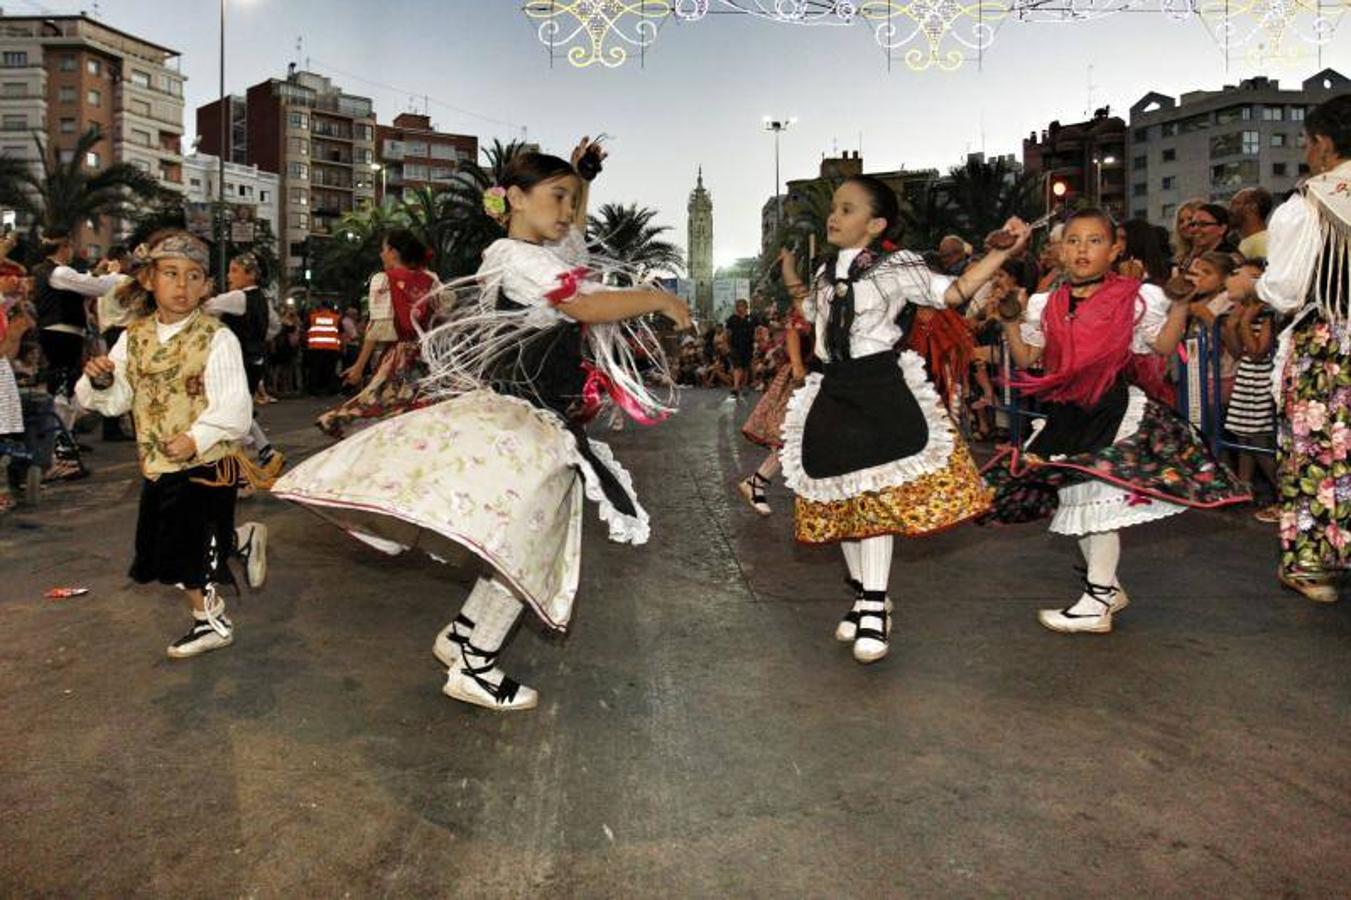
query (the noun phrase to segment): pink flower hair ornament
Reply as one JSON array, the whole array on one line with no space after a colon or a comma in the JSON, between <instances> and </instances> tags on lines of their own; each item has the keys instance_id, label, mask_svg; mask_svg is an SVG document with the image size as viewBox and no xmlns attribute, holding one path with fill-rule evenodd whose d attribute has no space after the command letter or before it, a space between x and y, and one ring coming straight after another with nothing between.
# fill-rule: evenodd
<instances>
[{"instance_id":1,"label":"pink flower hair ornament","mask_svg":"<svg viewBox=\"0 0 1351 900\"><path fill-rule=\"evenodd\" d=\"M484 192L483 197L483 208L488 215L500 224L504 224L508 216L507 192L504 187L495 185Z\"/></svg>"}]
</instances>

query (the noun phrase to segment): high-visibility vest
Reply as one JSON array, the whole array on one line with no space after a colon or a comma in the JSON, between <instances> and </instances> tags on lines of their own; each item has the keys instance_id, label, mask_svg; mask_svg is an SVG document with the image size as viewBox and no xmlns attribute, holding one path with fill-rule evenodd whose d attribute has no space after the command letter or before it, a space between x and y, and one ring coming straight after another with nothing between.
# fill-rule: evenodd
<instances>
[{"instance_id":1,"label":"high-visibility vest","mask_svg":"<svg viewBox=\"0 0 1351 900\"><path fill-rule=\"evenodd\" d=\"M319 309L311 312L309 318L309 329L307 333L307 347L312 350L333 351L341 351L342 347L340 332L340 319L337 313L329 310Z\"/></svg>"}]
</instances>

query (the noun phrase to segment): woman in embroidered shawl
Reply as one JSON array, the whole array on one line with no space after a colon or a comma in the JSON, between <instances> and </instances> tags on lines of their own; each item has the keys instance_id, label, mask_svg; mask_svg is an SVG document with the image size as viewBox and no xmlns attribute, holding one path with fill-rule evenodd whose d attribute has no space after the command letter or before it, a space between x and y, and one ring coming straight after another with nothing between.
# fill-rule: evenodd
<instances>
[{"instance_id":1,"label":"woman in embroidered shawl","mask_svg":"<svg viewBox=\"0 0 1351 900\"><path fill-rule=\"evenodd\" d=\"M854 596L851 608L836 628L837 640L852 643L854 659L864 664L879 660L888 652L892 603L887 593L895 535L914 537L942 531L987 512L991 498L918 353L895 350L905 333L898 321L908 304L941 309L962 305L1027 241L1028 229L1019 219L1008 220L1009 248L991 251L956 278L932 273L919 255L894 247L901 223L895 192L874 177L858 176L847 179L834 193L826 237L835 250L818 270L810 288L801 283L791 253L781 253L784 284L800 300L803 317L815 323L815 354L824 364L824 374L812 374L791 399L784 421L782 463L787 483L796 494L795 529L798 541L811 544L838 543L842 548Z\"/></svg>"},{"instance_id":2,"label":"woman in embroidered shawl","mask_svg":"<svg viewBox=\"0 0 1351 900\"><path fill-rule=\"evenodd\" d=\"M443 323L424 336L422 349L431 373L427 390L449 399L379 422L302 463L275 485L273 493L312 508L360 539L391 554L415 547L446 561L470 553L481 562L483 572L455 620L436 639L433 652L448 667L445 695L494 710L530 709L537 704L537 693L506 676L495 662L525 604L548 628L566 630L579 582L583 499L596 501L612 541L645 544L649 533L649 517L639 504L630 477L605 444L588 438L583 427L610 400L644 423L660 419L670 410L645 392L633 343L651 360L664 365L659 343L643 326L622 324L656 312L685 328L690 322L687 306L674 295L647 288L607 289L582 265L586 183L568 161L535 152L514 157L484 203L506 223L507 236L488 247L480 270L469 285L451 282L442 295L460 290ZM600 147L584 140L574 153L574 163L591 175L599 171Z\"/></svg>"},{"instance_id":3,"label":"woman in embroidered shawl","mask_svg":"<svg viewBox=\"0 0 1351 900\"><path fill-rule=\"evenodd\" d=\"M1291 326L1282 334L1273 374L1281 380L1276 400L1283 407L1278 432L1278 476L1281 500L1279 581L1316 602L1337 601L1337 577L1351 567L1351 95L1343 95L1317 106L1305 119L1305 156L1312 174L1295 194L1275 211L1268 225L1268 267L1258 281L1241 275L1231 280L1240 296L1254 295L1280 313L1295 316Z\"/></svg>"},{"instance_id":4,"label":"woman in embroidered shawl","mask_svg":"<svg viewBox=\"0 0 1351 900\"><path fill-rule=\"evenodd\" d=\"M1026 311L1003 310L1006 337L1014 363L1025 370L1041 360L1046 374L1015 381L1025 394L1041 398L1046 415L1025 447L1008 449L987 467L987 479L997 490L993 519L1018 523L1051 515L1050 531L1078 538L1086 566L1083 593L1071 607L1041 610L1038 621L1051 630L1068 633L1106 633L1129 600L1117 577L1121 528L1178 514L1188 507L1215 507L1247 500L1233 476L1213 459L1198 433L1167 406L1170 392L1163 380L1163 360L1174 351L1187 326L1189 284L1173 300L1156 286L1116 275L1111 269L1122 248L1110 217L1095 208L1077 211L1066 224L1061 251L1068 280L1052 292L1031 296Z\"/></svg>"}]
</instances>

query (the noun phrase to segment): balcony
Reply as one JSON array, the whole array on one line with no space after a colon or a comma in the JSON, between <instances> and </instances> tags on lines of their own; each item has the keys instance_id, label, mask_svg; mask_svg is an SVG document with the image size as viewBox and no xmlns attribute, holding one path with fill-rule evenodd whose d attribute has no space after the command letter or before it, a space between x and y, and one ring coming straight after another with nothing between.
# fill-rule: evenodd
<instances>
[{"instance_id":1,"label":"balcony","mask_svg":"<svg viewBox=\"0 0 1351 900\"><path fill-rule=\"evenodd\" d=\"M333 123L312 119L312 133L319 136L337 140L341 140L349 142L353 140L353 134L351 128L344 128Z\"/></svg>"}]
</instances>

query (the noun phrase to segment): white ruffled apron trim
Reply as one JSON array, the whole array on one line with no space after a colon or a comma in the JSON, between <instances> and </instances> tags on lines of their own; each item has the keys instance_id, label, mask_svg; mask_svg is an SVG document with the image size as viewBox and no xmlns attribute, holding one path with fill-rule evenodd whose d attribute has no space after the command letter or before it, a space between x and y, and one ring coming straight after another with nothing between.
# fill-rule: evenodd
<instances>
[{"instance_id":1,"label":"white ruffled apron trim","mask_svg":"<svg viewBox=\"0 0 1351 900\"><path fill-rule=\"evenodd\" d=\"M1049 532L1070 536L1076 536L1113 531L1129 526L1157 520L1181 513L1187 507L1154 498L1142 498L1125 489L1098 479L1089 480L1060 488L1058 492L1058 507L1049 524ZM1135 434L1140 428L1149 399L1141 388L1130 386L1127 407L1113 442L1118 442Z\"/></svg>"},{"instance_id":2,"label":"white ruffled apron trim","mask_svg":"<svg viewBox=\"0 0 1351 900\"><path fill-rule=\"evenodd\" d=\"M876 466L832 477L813 478L806 473L802 464L802 441L807 418L824 376L818 373L811 374L789 400L782 427L783 449L779 452L786 484L800 497L813 502L832 502L850 499L864 494L901 486L942 470L948 465L956 445L956 433L938 393L929 380L922 357L908 350L899 354L898 363L907 386L917 401L928 427L929 435L927 445L916 454Z\"/></svg>"}]
</instances>

